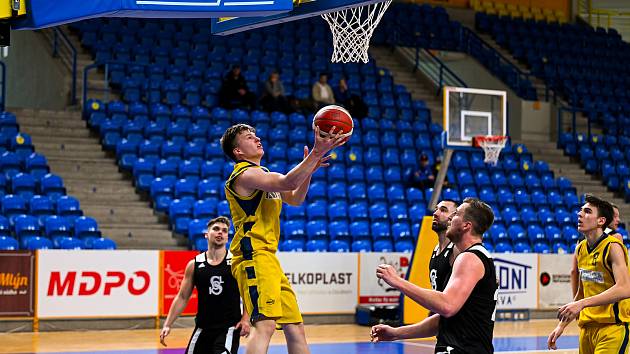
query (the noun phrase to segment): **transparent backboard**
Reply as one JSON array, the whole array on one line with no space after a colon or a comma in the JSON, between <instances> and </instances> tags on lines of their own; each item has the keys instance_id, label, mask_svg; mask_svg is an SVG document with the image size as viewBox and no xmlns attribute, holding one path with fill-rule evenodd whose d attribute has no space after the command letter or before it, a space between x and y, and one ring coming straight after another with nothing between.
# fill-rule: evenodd
<instances>
[{"instance_id":1,"label":"transparent backboard","mask_svg":"<svg viewBox=\"0 0 630 354\"><path fill-rule=\"evenodd\" d=\"M445 141L445 146L455 148L472 146L473 136L507 136L507 97L505 91L452 87L444 87L444 128L446 136Z\"/></svg>"}]
</instances>

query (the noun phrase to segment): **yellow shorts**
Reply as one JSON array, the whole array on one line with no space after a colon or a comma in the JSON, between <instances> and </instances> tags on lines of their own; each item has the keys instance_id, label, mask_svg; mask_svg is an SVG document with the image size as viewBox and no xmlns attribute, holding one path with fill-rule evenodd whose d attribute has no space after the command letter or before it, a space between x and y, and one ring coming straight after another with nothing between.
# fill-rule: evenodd
<instances>
[{"instance_id":1,"label":"yellow shorts","mask_svg":"<svg viewBox=\"0 0 630 354\"><path fill-rule=\"evenodd\" d=\"M275 254L268 252L258 251L253 253L252 259L245 259L249 257L233 257L231 268L233 276L237 280L240 292L245 308L250 315L252 324L264 318L274 319L277 324L287 324L302 323L303 321L297 302L296 296L285 275Z\"/></svg>"},{"instance_id":2,"label":"yellow shorts","mask_svg":"<svg viewBox=\"0 0 630 354\"><path fill-rule=\"evenodd\" d=\"M627 354L629 345L629 334L628 323L624 323L622 324L616 324L597 326L586 326L581 328L579 338L579 354Z\"/></svg>"}]
</instances>

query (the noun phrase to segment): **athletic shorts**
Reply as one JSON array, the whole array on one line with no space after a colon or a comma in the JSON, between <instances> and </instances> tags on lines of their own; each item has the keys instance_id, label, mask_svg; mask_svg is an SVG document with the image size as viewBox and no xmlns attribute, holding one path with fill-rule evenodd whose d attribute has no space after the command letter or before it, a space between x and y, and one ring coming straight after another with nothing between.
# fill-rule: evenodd
<instances>
[{"instance_id":1,"label":"athletic shorts","mask_svg":"<svg viewBox=\"0 0 630 354\"><path fill-rule=\"evenodd\" d=\"M622 324L616 324L597 326L585 326L581 328L579 338L579 354L628 354L629 338L629 332L628 323L624 323Z\"/></svg>"},{"instance_id":2,"label":"athletic shorts","mask_svg":"<svg viewBox=\"0 0 630 354\"><path fill-rule=\"evenodd\" d=\"M270 252L256 251L249 257L245 255L232 260L232 273L238 284L240 293L245 307L250 314L252 324L264 318L274 319L278 325L302 323L303 321L297 302L296 296L285 275L275 254Z\"/></svg>"},{"instance_id":3,"label":"athletic shorts","mask_svg":"<svg viewBox=\"0 0 630 354\"><path fill-rule=\"evenodd\" d=\"M191 337L185 352L187 354L237 354L240 340L240 330L234 327L214 329L204 329L196 327Z\"/></svg>"}]
</instances>

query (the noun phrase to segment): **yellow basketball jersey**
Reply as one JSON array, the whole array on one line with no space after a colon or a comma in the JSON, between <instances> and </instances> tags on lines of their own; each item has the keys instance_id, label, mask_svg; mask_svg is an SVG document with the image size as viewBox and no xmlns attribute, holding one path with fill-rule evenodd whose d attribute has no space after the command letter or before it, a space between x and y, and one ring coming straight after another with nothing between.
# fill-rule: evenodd
<instances>
[{"instance_id":1,"label":"yellow basketball jersey","mask_svg":"<svg viewBox=\"0 0 630 354\"><path fill-rule=\"evenodd\" d=\"M622 246L625 255L626 265L628 262L628 255L625 246L613 236L605 236L598 241L590 250L587 244L587 240L583 240L578 244L577 259L581 282L585 298L594 296L603 292L615 284L612 268L609 263L608 255L609 256L611 244L616 243ZM630 299L625 299L616 303L593 307L588 307L582 310L580 314L578 324L580 327L591 324L612 324L617 323L630 322Z\"/></svg>"},{"instance_id":2,"label":"yellow basketball jersey","mask_svg":"<svg viewBox=\"0 0 630 354\"><path fill-rule=\"evenodd\" d=\"M225 184L226 198L229 204L231 214L235 232L230 248L232 254L237 261L241 258L244 252L266 251L275 253L277 251L280 234L279 218L282 207L282 200L279 192L267 192L259 190L248 196L241 196L234 191L233 184L234 180L248 168L260 168L269 173L267 168L245 161L237 162L232 173Z\"/></svg>"}]
</instances>

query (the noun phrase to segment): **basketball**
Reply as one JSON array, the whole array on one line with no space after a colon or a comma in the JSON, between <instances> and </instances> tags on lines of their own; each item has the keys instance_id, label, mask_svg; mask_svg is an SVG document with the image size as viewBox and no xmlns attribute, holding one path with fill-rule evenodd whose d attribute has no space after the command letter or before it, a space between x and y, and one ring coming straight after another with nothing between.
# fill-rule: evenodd
<instances>
[{"instance_id":1,"label":"basketball","mask_svg":"<svg viewBox=\"0 0 630 354\"><path fill-rule=\"evenodd\" d=\"M349 139L352 134L354 125L352 118L349 112L342 107L335 105L329 105L322 108L314 115L312 126L314 130L316 126L320 128L320 136L327 136L332 128L335 127L334 133L342 132L342 136L346 137L345 142Z\"/></svg>"}]
</instances>

